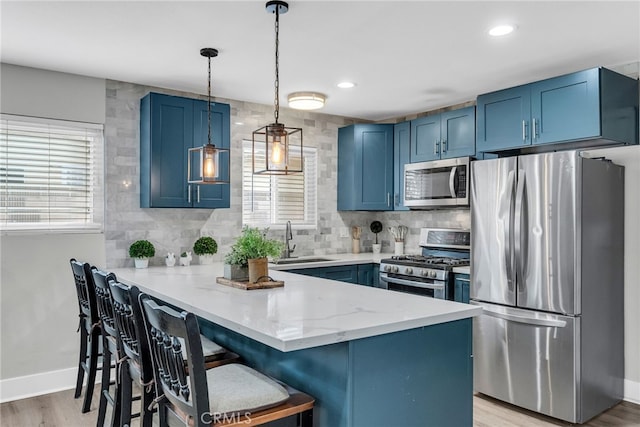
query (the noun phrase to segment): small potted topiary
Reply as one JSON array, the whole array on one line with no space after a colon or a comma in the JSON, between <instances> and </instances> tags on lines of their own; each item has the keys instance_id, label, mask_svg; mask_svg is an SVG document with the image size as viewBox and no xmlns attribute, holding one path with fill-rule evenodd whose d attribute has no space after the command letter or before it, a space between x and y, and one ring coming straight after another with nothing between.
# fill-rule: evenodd
<instances>
[{"instance_id":1,"label":"small potted topiary","mask_svg":"<svg viewBox=\"0 0 640 427\"><path fill-rule=\"evenodd\" d=\"M131 245L129 249L129 254L131 258L134 258L135 268L147 268L149 259L155 255L155 249L152 243L146 240L138 240Z\"/></svg>"},{"instance_id":2,"label":"small potted topiary","mask_svg":"<svg viewBox=\"0 0 640 427\"><path fill-rule=\"evenodd\" d=\"M284 245L282 241L266 238L267 228L263 232L257 228L245 227L230 250L232 251L225 256L225 262L229 265L248 266L248 274L250 283L255 283L268 276L268 257L276 258L280 256ZM227 270L225 265L225 278L232 279L227 274Z\"/></svg>"},{"instance_id":3,"label":"small potted topiary","mask_svg":"<svg viewBox=\"0 0 640 427\"><path fill-rule=\"evenodd\" d=\"M193 252L199 256L199 263L202 265L207 265L212 264L213 260L213 255L217 253L218 247L217 242L211 237L207 236L203 236L196 240L193 247Z\"/></svg>"}]
</instances>

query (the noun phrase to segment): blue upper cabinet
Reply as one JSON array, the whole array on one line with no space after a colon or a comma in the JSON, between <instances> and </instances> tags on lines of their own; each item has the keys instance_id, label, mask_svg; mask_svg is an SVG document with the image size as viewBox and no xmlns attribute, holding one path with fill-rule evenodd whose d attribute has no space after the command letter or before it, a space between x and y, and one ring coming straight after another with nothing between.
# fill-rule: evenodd
<instances>
[{"instance_id":1,"label":"blue upper cabinet","mask_svg":"<svg viewBox=\"0 0 640 427\"><path fill-rule=\"evenodd\" d=\"M507 149L516 149L532 145L557 143L586 140L607 140L617 143L638 144L637 128L638 90L638 81L603 68L595 68L479 96L477 100L477 151L482 152L495 152Z\"/></svg>"},{"instance_id":2,"label":"blue upper cabinet","mask_svg":"<svg viewBox=\"0 0 640 427\"><path fill-rule=\"evenodd\" d=\"M477 123L476 150L479 152L523 147L531 144L530 131L530 119L531 113L530 90L526 85L478 96L477 101Z\"/></svg>"},{"instance_id":3,"label":"blue upper cabinet","mask_svg":"<svg viewBox=\"0 0 640 427\"><path fill-rule=\"evenodd\" d=\"M410 122L403 122L394 125L394 185L393 206L394 210L410 210L403 205L404 195L404 165L410 163L410 130L411 126Z\"/></svg>"},{"instance_id":4,"label":"blue upper cabinet","mask_svg":"<svg viewBox=\"0 0 640 427\"><path fill-rule=\"evenodd\" d=\"M440 159L441 126L440 119L440 114L433 114L435 115L424 116L411 121L411 143L410 160L412 163Z\"/></svg>"},{"instance_id":5,"label":"blue upper cabinet","mask_svg":"<svg viewBox=\"0 0 640 427\"><path fill-rule=\"evenodd\" d=\"M390 124L358 124L338 129L338 173L337 200L338 210L344 211L355 210L364 210L375 211L394 210L392 201L394 164L393 154L394 146L394 127Z\"/></svg>"},{"instance_id":6,"label":"blue upper cabinet","mask_svg":"<svg viewBox=\"0 0 640 427\"><path fill-rule=\"evenodd\" d=\"M411 140L410 159L411 163L475 155L475 107L464 108L426 116L411 121Z\"/></svg>"},{"instance_id":7,"label":"blue upper cabinet","mask_svg":"<svg viewBox=\"0 0 640 427\"><path fill-rule=\"evenodd\" d=\"M187 183L187 169L188 149L207 143L207 103L203 101L154 93L150 93L141 100L140 109L140 185L140 199L141 207L154 208L174 207L179 208L228 208L230 200L229 191L229 184L219 185L200 185ZM230 142L230 109L228 104L214 103L212 107L212 142L218 146L228 149Z\"/></svg>"}]
</instances>

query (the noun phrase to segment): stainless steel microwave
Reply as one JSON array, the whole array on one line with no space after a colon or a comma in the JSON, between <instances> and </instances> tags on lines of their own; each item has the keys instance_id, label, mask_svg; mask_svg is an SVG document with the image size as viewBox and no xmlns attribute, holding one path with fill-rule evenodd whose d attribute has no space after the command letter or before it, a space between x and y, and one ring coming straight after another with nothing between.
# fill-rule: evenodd
<instances>
[{"instance_id":1,"label":"stainless steel microwave","mask_svg":"<svg viewBox=\"0 0 640 427\"><path fill-rule=\"evenodd\" d=\"M469 175L470 157L462 157L449 159L425 162L406 164L404 170L404 205L411 209L425 209L441 207L469 206Z\"/></svg>"}]
</instances>

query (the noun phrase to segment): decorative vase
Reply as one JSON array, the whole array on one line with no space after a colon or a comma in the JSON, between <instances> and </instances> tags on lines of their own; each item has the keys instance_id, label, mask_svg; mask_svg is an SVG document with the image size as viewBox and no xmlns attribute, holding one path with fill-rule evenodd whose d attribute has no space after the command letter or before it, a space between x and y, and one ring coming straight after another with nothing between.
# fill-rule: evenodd
<instances>
[{"instance_id":1,"label":"decorative vase","mask_svg":"<svg viewBox=\"0 0 640 427\"><path fill-rule=\"evenodd\" d=\"M192 259L192 254L189 250L187 253L186 251L186 256L180 256L180 265L183 266L189 266Z\"/></svg>"},{"instance_id":2,"label":"decorative vase","mask_svg":"<svg viewBox=\"0 0 640 427\"><path fill-rule=\"evenodd\" d=\"M148 262L149 262L148 258L134 258L135 269L136 268L140 269L147 268L148 266Z\"/></svg>"},{"instance_id":3,"label":"decorative vase","mask_svg":"<svg viewBox=\"0 0 640 427\"><path fill-rule=\"evenodd\" d=\"M253 283L257 283L259 279L268 276L268 261L266 257L262 257L264 258L249 259L248 262L249 278L249 282Z\"/></svg>"},{"instance_id":4,"label":"decorative vase","mask_svg":"<svg viewBox=\"0 0 640 427\"><path fill-rule=\"evenodd\" d=\"M375 243L373 244L372 245L372 250L374 254L380 254L381 250L381 244Z\"/></svg>"},{"instance_id":5,"label":"decorative vase","mask_svg":"<svg viewBox=\"0 0 640 427\"><path fill-rule=\"evenodd\" d=\"M360 239L352 239L352 253L356 254L360 253Z\"/></svg>"},{"instance_id":6,"label":"decorative vase","mask_svg":"<svg viewBox=\"0 0 640 427\"><path fill-rule=\"evenodd\" d=\"M224 276L226 279L238 281L248 281L249 275L248 266L236 265L224 264Z\"/></svg>"},{"instance_id":7,"label":"decorative vase","mask_svg":"<svg viewBox=\"0 0 640 427\"><path fill-rule=\"evenodd\" d=\"M394 251L395 255L403 255L404 253L404 241L396 241Z\"/></svg>"},{"instance_id":8,"label":"decorative vase","mask_svg":"<svg viewBox=\"0 0 640 427\"><path fill-rule=\"evenodd\" d=\"M171 267L172 267L175 265L176 261L175 254L171 252L169 252L165 258L165 262L166 266Z\"/></svg>"},{"instance_id":9,"label":"decorative vase","mask_svg":"<svg viewBox=\"0 0 640 427\"><path fill-rule=\"evenodd\" d=\"M203 255L199 255L199 263L202 265L211 265L213 262L213 254L201 254Z\"/></svg>"}]
</instances>

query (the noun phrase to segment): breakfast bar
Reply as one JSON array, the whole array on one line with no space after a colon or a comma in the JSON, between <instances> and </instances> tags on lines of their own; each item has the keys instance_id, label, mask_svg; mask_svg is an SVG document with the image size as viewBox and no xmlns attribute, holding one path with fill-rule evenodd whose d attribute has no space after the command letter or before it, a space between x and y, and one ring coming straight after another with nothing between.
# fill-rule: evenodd
<instances>
[{"instance_id":1,"label":"breakfast bar","mask_svg":"<svg viewBox=\"0 0 640 427\"><path fill-rule=\"evenodd\" d=\"M306 276L272 269L271 278L285 282L285 287L247 291L217 284L215 278L223 274L223 263L185 267L153 267L146 269L117 269L113 271L121 281L138 286L141 290L199 316L202 333L240 355L244 362L315 397L314 425L330 427L389 426L471 426L473 382L472 349L472 317L480 315L481 309L474 306Z\"/></svg>"}]
</instances>

